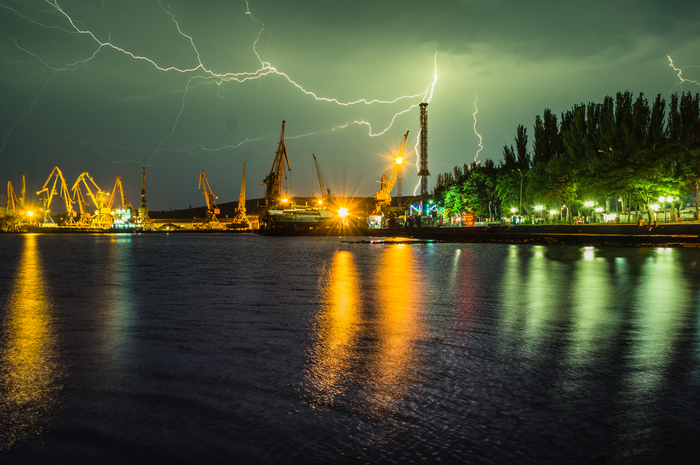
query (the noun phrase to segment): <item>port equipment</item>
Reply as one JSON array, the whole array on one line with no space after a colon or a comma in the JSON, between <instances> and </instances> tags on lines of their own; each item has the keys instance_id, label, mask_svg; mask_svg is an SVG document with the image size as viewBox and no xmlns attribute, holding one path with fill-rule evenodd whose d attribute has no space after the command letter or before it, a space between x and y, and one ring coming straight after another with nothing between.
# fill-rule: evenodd
<instances>
[{"instance_id":1,"label":"port equipment","mask_svg":"<svg viewBox=\"0 0 700 465\"><path fill-rule=\"evenodd\" d=\"M111 215L111 209L109 205L110 193L100 189L88 172L83 172L77 179L72 188L73 200L78 202L80 209L80 219L77 225L97 229L108 229L112 226L113 219ZM94 215L86 212L84 206L89 205L80 188L81 182L87 194L96 209ZM89 185L92 184L93 190Z\"/></svg>"},{"instance_id":2,"label":"port equipment","mask_svg":"<svg viewBox=\"0 0 700 465\"><path fill-rule=\"evenodd\" d=\"M6 219L4 229L11 232L19 232L25 230L25 226L29 225L31 220L32 212L26 209L24 203L26 191L23 189L19 198L17 195L10 180L8 180L7 187L7 198L5 214L6 214ZM9 213L11 209L13 213L11 217ZM24 185L24 174L23 177L23 187Z\"/></svg>"},{"instance_id":3,"label":"port equipment","mask_svg":"<svg viewBox=\"0 0 700 465\"><path fill-rule=\"evenodd\" d=\"M212 191L203 168L200 174L198 191L202 191L203 188L207 207L207 217L205 223L205 227L209 229L218 226L219 221L216 215L220 214L220 209L216 206L215 201L218 198Z\"/></svg>"},{"instance_id":4,"label":"port equipment","mask_svg":"<svg viewBox=\"0 0 700 465\"><path fill-rule=\"evenodd\" d=\"M285 121L282 121L282 129L277 153L270 172L259 187L266 185L266 192L265 196L266 204L268 208L272 207L281 203L283 195L283 179L287 179L286 171L291 169L286 147L284 141L285 125Z\"/></svg>"},{"instance_id":5,"label":"port equipment","mask_svg":"<svg viewBox=\"0 0 700 465\"><path fill-rule=\"evenodd\" d=\"M142 180L141 201L140 206L138 210L138 214L137 225L138 225L145 229L153 229L153 223L148 214L148 208L146 205L146 192L145 177L146 179L145 167L142 167Z\"/></svg>"},{"instance_id":6,"label":"port equipment","mask_svg":"<svg viewBox=\"0 0 700 465\"><path fill-rule=\"evenodd\" d=\"M325 200L331 200L331 192L329 187L328 189L326 184L316 158L314 153L312 154L316 171L321 192L321 198Z\"/></svg>"},{"instance_id":7,"label":"port equipment","mask_svg":"<svg viewBox=\"0 0 700 465\"><path fill-rule=\"evenodd\" d=\"M115 184L109 200L108 205L112 219L112 227L125 228L133 226L132 211L132 205L127 203L122 184L121 177L117 176ZM113 206L117 191L120 193L121 206L115 209Z\"/></svg>"},{"instance_id":8,"label":"port equipment","mask_svg":"<svg viewBox=\"0 0 700 465\"><path fill-rule=\"evenodd\" d=\"M58 193L60 197L64 199L66 210L66 216L65 225L72 226L76 225L75 218L76 214L73 208L73 202L65 179L60 169L56 165L48 177L41 190L35 193L40 197L42 204L41 210L43 214L42 223L43 226L55 226L55 222L50 215L50 207L54 195Z\"/></svg>"},{"instance_id":9,"label":"port equipment","mask_svg":"<svg viewBox=\"0 0 700 465\"><path fill-rule=\"evenodd\" d=\"M375 208L374 215L381 215L383 208L390 206L391 202L391 196L390 194L400 173L403 162L403 157L409 131L407 131L400 147L394 160L394 164L392 168L388 169L382 174L380 182L380 190L374 195L375 203Z\"/></svg>"},{"instance_id":10,"label":"port equipment","mask_svg":"<svg viewBox=\"0 0 700 465\"><path fill-rule=\"evenodd\" d=\"M233 220L233 223L242 224L245 229L252 229L252 226L247 218L245 202L246 202L245 189L245 173L246 165L244 162L243 167L242 178L239 196L238 203Z\"/></svg>"}]
</instances>

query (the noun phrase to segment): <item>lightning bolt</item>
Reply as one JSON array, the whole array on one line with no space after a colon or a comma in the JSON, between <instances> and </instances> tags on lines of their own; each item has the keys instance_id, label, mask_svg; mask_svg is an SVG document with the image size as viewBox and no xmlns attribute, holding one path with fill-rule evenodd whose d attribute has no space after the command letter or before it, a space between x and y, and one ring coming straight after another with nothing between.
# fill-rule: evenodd
<instances>
[{"instance_id":1,"label":"lightning bolt","mask_svg":"<svg viewBox=\"0 0 700 465\"><path fill-rule=\"evenodd\" d=\"M17 48L39 62L53 73L47 79L26 113L13 124L3 140L0 152L4 151L6 141L15 129L31 112L56 73L71 71L84 67L104 50L112 50L128 57L133 60L146 63L159 72L168 73L179 73L189 76L185 85L180 91L181 100L177 114L173 117L171 129L163 138L144 164L148 166L159 153L165 150L166 143L174 134L185 109L189 91L200 85L213 83L219 86L227 82L240 83L260 79L267 76L276 76L282 78L299 91L319 102L326 102L341 106L366 105L391 105L420 98L424 101L429 101L432 97L434 88L437 82L437 53L435 57L434 79L423 92L401 96L387 100L362 98L350 101L342 101L336 98L320 96L304 87L287 74L263 59L257 49L258 43L265 29L265 25L253 15L249 1L245 0L246 8L245 14L254 22L260 24L260 28L252 45L252 51L260 65L257 69L238 72L218 72L205 66L193 37L184 31L171 11L159 0L160 7L173 24L178 34L187 40L193 55L194 65L186 68L162 64L151 58L136 53L107 40L101 40L98 35L71 17L59 4L58 0L44 0L53 12L65 20L66 26L44 24L8 6L0 4L0 7L37 26L87 38L94 43L94 50L83 58L59 67L53 66L46 60L20 45L16 39L11 39ZM391 128L398 117L417 107L418 102L394 114L387 126L383 129L375 131L368 121L354 121L355 124L368 126L369 136L374 137L384 134ZM267 137L246 139L236 144L214 149L194 146L184 150L191 151L197 148L207 151L216 151L239 146L252 141L266 139ZM346 128L351 122L330 129L298 136L304 137L323 132L333 131ZM97 144L101 141L89 140L83 144L91 145L97 149ZM129 99L147 99L151 97L133 97ZM99 154L106 160L110 159L98 150Z\"/></svg>"},{"instance_id":2,"label":"lightning bolt","mask_svg":"<svg viewBox=\"0 0 700 465\"><path fill-rule=\"evenodd\" d=\"M480 151L484 149L482 144L483 140L481 135L479 133L476 128L477 123L477 119L478 107L477 109L478 96L475 95L475 97L474 106L475 110L473 114L474 123L473 124L473 128L475 133L479 138L479 148L476 152L476 154L474 160L478 164L477 159Z\"/></svg>"},{"instance_id":3,"label":"lightning bolt","mask_svg":"<svg viewBox=\"0 0 700 465\"><path fill-rule=\"evenodd\" d=\"M683 83L688 82L698 85L700 85L700 82L693 80L684 78L682 75L682 68L679 68L674 65L672 58L668 54L667 57L669 61L669 65L677 74L679 81L680 82L676 85L681 87Z\"/></svg>"}]
</instances>

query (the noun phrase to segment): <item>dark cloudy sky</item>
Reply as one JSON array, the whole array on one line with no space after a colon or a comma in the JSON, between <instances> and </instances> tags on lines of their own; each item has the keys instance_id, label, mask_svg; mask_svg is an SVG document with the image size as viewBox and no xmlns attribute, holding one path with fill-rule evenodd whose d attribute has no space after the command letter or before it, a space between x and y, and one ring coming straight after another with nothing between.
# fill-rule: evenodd
<instances>
[{"instance_id":1,"label":"dark cloudy sky","mask_svg":"<svg viewBox=\"0 0 700 465\"><path fill-rule=\"evenodd\" d=\"M383 171L389 167L389 156L409 129L409 158L415 162L414 148L418 131L418 102L429 98L429 165L432 189L436 175L473 160L501 159L503 145L512 144L517 125L524 124L531 136L534 117L548 107L557 114L580 102L596 101L620 91L643 92L648 98L683 91L700 92L700 40L700 3L688 1L522 1L508 0L374 1L188 0L0 0L0 173L18 189L22 173L26 174L28 191L38 191L55 165L60 167L70 185L86 170L104 190L112 190L116 177L121 175L128 199L138 206L142 165L147 167L148 206L154 210L204 205L203 196L197 192L199 172L204 168L220 203L237 200L243 163L247 165L247 198L263 196L259 184L271 168L283 119L287 121L286 140L292 166L289 187L291 195L318 194L312 154L316 155L327 182L335 192L371 196ZM416 168L404 173L404 195L413 190ZM682 69L683 84L666 56ZM362 100L383 102L343 105L325 99L346 103ZM475 104L478 109L476 128L482 139L473 131Z\"/></svg>"}]
</instances>

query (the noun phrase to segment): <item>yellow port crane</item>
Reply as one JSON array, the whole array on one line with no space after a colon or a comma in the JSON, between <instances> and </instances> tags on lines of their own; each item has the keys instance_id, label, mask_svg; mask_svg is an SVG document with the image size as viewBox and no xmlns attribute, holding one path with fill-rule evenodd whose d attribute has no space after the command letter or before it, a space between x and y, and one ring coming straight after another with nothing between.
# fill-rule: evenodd
<instances>
[{"instance_id":1,"label":"yellow port crane","mask_svg":"<svg viewBox=\"0 0 700 465\"><path fill-rule=\"evenodd\" d=\"M60 197L64 199L66 210L66 216L65 225L75 225L75 218L76 214L71 206L74 202L71 198L70 192L61 170L56 166L48 177L41 190L36 193L41 199L42 203L43 222L44 226L56 224L50 215L50 207L54 195L58 193ZM59 185L59 191L56 190L57 184ZM42 199L42 194L44 194Z\"/></svg>"},{"instance_id":2,"label":"yellow port crane","mask_svg":"<svg viewBox=\"0 0 700 465\"><path fill-rule=\"evenodd\" d=\"M24 203L26 191L23 189L20 196L18 197L15 192L12 184L10 180L8 180L7 187L7 196L6 209L5 211L6 217L4 229L8 231L15 232L23 231L30 223L33 212L26 209ZM11 217L9 213L11 209L13 213ZM23 177L23 187L24 185L24 174Z\"/></svg>"},{"instance_id":3,"label":"yellow port crane","mask_svg":"<svg viewBox=\"0 0 700 465\"><path fill-rule=\"evenodd\" d=\"M207 206L207 216L205 224L205 227L210 228L218 225L219 221L216 215L220 214L220 209L216 206L215 201L218 198L212 191L204 170L203 168L200 174L198 191L201 191L204 187L204 193Z\"/></svg>"},{"instance_id":4,"label":"yellow port crane","mask_svg":"<svg viewBox=\"0 0 700 465\"><path fill-rule=\"evenodd\" d=\"M277 153L270 172L259 187L267 185L265 197L267 208L273 207L281 203L283 195L283 178L287 179L286 170L291 171L291 168L284 140L285 126L285 121L283 121L280 139Z\"/></svg>"},{"instance_id":5,"label":"yellow port crane","mask_svg":"<svg viewBox=\"0 0 700 465\"><path fill-rule=\"evenodd\" d=\"M331 192L329 187L328 189L324 179L322 173L318 164L317 159L313 153L312 155L316 171L321 192L321 200L331 200Z\"/></svg>"},{"instance_id":6,"label":"yellow port crane","mask_svg":"<svg viewBox=\"0 0 700 465\"><path fill-rule=\"evenodd\" d=\"M374 197L376 203L375 206L375 214L380 215L382 212L382 208L389 206L391 203L391 192L401 171L403 162L403 157L409 131L407 131L400 147L394 160L394 164L392 168L388 169L381 175L380 188ZM389 175L388 180L387 175ZM390 169L391 171L389 176Z\"/></svg>"},{"instance_id":7,"label":"yellow port crane","mask_svg":"<svg viewBox=\"0 0 700 465\"><path fill-rule=\"evenodd\" d=\"M251 229L252 227L247 217L246 212L246 205L245 207L246 199L245 192L246 188L245 183L245 169L246 165L244 162L243 167L241 186L239 196L238 205L236 209L236 213L233 220L233 223L242 224L244 229Z\"/></svg>"},{"instance_id":8,"label":"yellow port crane","mask_svg":"<svg viewBox=\"0 0 700 465\"><path fill-rule=\"evenodd\" d=\"M123 228L133 226L132 211L132 205L127 203L122 184L121 177L117 176L115 184L109 200L108 205L112 218L112 223L114 227ZM114 209L113 205L118 190L120 195L121 207Z\"/></svg>"},{"instance_id":9,"label":"yellow port crane","mask_svg":"<svg viewBox=\"0 0 700 465\"><path fill-rule=\"evenodd\" d=\"M81 217L79 221L79 225L97 229L107 229L111 227L112 223L111 209L109 203L110 194L99 187L88 173L84 171L77 179L72 188L74 202L77 199L80 209ZM88 205L84 195L80 188L81 182L85 189L89 198L91 199L96 209L94 215L85 212L84 205ZM88 181L92 184L95 192L91 189Z\"/></svg>"}]
</instances>

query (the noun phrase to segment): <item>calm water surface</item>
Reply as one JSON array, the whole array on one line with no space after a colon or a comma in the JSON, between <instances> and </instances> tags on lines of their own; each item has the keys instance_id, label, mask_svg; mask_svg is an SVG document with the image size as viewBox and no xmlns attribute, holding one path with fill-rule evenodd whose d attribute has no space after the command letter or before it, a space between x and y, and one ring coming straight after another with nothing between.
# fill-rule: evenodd
<instances>
[{"instance_id":1,"label":"calm water surface","mask_svg":"<svg viewBox=\"0 0 700 465\"><path fill-rule=\"evenodd\" d=\"M339 238L277 238L228 234L145 235L0 235L0 463L455 463L695 463L699 450L697 429L700 418L700 249L594 248L484 244L412 244L347 242Z\"/></svg>"}]
</instances>

